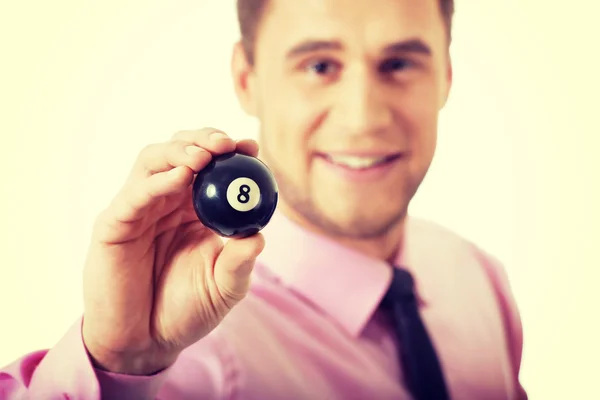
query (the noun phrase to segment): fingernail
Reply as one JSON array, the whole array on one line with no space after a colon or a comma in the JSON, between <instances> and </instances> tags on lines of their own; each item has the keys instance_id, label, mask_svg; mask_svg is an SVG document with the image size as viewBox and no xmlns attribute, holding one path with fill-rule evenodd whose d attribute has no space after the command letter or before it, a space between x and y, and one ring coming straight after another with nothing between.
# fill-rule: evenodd
<instances>
[{"instance_id":1,"label":"fingernail","mask_svg":"<svg viewBox=\"0 0 600 400\"><path fill-rule=\"evenodd\" d=\"M229 137L225 134L221 132L214 132L210 135L210 139L214 141L220 141L218 140L228 139Z\"/></svg>"},{"instance_id":2,"label":"fingernail","mask_svg":"<svg viewBox=\"0 0 600 400\"><path fill-rule=\"evenodd\" d=\"M202 149L196 146L188 146L185 148L185 152L189 155L193 155L203 151Z\"/></svg>"}]
</instances>

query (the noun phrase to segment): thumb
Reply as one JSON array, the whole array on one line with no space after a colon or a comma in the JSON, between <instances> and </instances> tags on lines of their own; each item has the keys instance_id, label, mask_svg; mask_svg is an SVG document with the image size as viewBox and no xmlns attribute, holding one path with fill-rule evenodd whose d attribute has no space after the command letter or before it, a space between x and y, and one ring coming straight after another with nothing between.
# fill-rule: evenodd
<instances>
[{"instance_id":1,"label":"thumb","mask_svg":"<svg viewBox=\"0 0 600 400\"><path fill-rule=\"evenodd\" d=\"M223 299L229 308L232 307L244 298L249 288L250 282L250 276L254 267L256 259L264 248L265 242L263 235L258 233L253 236L241 239L229 239L216 260L214 271L215 282Z\"/></svg>"}]
</instances>

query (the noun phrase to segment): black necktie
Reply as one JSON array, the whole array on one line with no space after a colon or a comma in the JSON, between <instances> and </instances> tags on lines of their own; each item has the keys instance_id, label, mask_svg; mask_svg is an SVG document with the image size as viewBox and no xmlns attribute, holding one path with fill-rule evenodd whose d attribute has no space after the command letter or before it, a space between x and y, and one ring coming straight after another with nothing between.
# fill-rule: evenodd
<instances>
[{"instance_id":1,"label":"black necktie","mask_svg":"<svg viewBox=\"0 0 600 400\"><path fill-rule=\"evenodd\" d=\"M441 367L435 350L419 313L418 302L414 292L414 281L412 275L405 269L393 268L393 279L386 295L382 302L382 308L390 310L399 343L399 356L404 372L408 388L416 400L447 400L449 397Z\"/></svg>"}]
</instances>

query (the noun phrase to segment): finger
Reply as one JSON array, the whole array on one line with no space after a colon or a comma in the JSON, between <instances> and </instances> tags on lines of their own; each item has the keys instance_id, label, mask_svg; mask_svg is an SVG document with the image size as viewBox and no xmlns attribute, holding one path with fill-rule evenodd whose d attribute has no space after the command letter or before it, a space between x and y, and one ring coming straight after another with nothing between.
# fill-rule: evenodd
<instances>
[{"instance_id":1,"label":"finger","mask_svg":"<svg viewBox=\"0 0 600 400\"><path fill-rule=\"evenodd\" d=\"M168 214L169 210L161 212L150 212L153 205L159 211L165 207L158 207L161 200L165 202L170 193L177 193L188 186L193 177L193 171L186 167L179 167L167 172L159 173L145 179L137 181L137 184L127 186L121 190L106 209L98 215L94 228L94 235L98 241L108 244L116 244L125 242L141 235L155 222Z\"/></svg>"},{"instance_id":2,"label":"finger","mask_svg":"<svg viewBox=\"0 0 600 400\"><path fill-rule=\"evenodd\" d=\"M134 167L134 171L138 173L142 173L147 176L154 173L163 172L179 166L187 166L196 172L202 169L210 160L212 155L221 154L235 150L235 142L226 134L222 131L212 128L206 128L198 130L194 130L180 131L174 134L171 140L165 143L152 144L144 148L140 153Z\"/></svg>"},{"instance_id":3,"label":"finger","mask_svg":"<svg viewBox=\"0 0 600 400\"><path fill-rule=\"evenodd\" d=\"M223 300L230 309L232 307L245 297L250 285L250 278L257 256L263 251L265 244L264 237L260 232L255 235L241 239L231 239L227 241L223 249L216 260L214 270L214 278L220 294Z\"/></svg>"},{"instance_id":4,"label":"finger","mask_svg":"<svg viewBox=\"0 0 600 400\"><path fill-rule=\"evenodd\" d=\"M166 211L161 211L164 207L153 208L151 212L156 214L157 221L152 220L140 219L129 222L117 220L113 215L108 215L111 210L107 210L98 217L94 235L97 240L106 244L116 244L123 243L147 234L149 229L152 229L152 237L158 237L163 236L169 232L175 232L180 226L199 221L194 211L182 208L175 208L168 206ZM166 196L163 203L168 204ZM151 227L155 224L154 228Z\"/></svg>"},{"instance_id":5,"label":"finger","mask_svg":"<svg viewBox=\"0 0 600 400\"><path fill-rule=\"evenodd\" d=\"M147 178L138 180L131 184L126 186L115 198L110 206L112 218L119 222L133 222L143 217L148 209L158 200L163 197L181 192L187 188L192 181L194 173L189 167L181 166L169 171L155 174Z\"/></svg>"},{"instance_id":6,"label":"finger","mask_svg":"<svg viewBox=\"0 0 600 400\"><path fill-rule=\"evenodd\" d=\"M180 208L159 219L156 225L156 229L155 236L158 236L168 231L173 230L178 227L194 221L198 221L198 219L194 212L190 212L186 209Z\"/></svg>"},{"instance_id":7,"label":"finger","mask_svg":"<svg viewBox=\"0 0 600 400\"><path fill-rule=\"evenodd\" d=\"M155 253L155 279L159 279L164 269L166 259L169 255L169 248L173 245L172 241L177 232L177 228L182 225L183 212L179 211L176 211L158 222L156 232L154 233L156 246Z\"/></svg>"},{"instance_id":8,"label":"finger","mask_svg":"<svg viewBox=\"0 0 600 400\"><path fill-rule=\"evenodd\" d=\"M249 139L244 139L236 142L236 151L253 157L257 157L258 156L259 148L258 144L255 140Z\"/></svg>"},{"instance_id":9,"label":"finger","mask_svg":"<svg viewBox=\"0 0 600 400\"><path fill-rule=\"evenodd\" d=\"M145 177L158 173L168 171L174 168L184 166L189 167L193 172L198 172L208 164L212 158L211 153L204 149L189 142L181 140L175 140L164 143L152 144L144 148L140 153L134 169L136 173L134 179Z\"/></svg>"},{"instance_id":10,"label":"finger","mask_svg":"<svg viewBox=\"0 0 600 400\"><path fill-rule=\"evenodd\" d=\"M180 131L174 134L172 140L184 141L193 144L210 152L211 154L216 155L230 152L235 150L235 142L223 131L213 128L205 128L198 130L186 130Z\"/></svg>"}]
</instances>

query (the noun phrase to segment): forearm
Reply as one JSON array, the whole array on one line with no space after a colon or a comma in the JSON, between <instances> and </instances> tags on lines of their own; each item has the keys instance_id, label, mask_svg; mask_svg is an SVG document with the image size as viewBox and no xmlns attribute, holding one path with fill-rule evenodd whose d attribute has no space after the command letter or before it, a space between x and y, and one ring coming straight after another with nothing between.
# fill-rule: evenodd
<instances>
[{"instance_id":1,"label":"forearm","mask_svg":"<svg viewBox=\"0 0 600 400\"><path fill-rule=\"evenodd\" d=\"M0 399L5 400L67 398L82 400L138 400L147 400L159 397L177 400L183 397L182 393L193 393L196 398L218 399L225 395L227 382L220 379L224 366L219 354L219 349L216 343L209 339L197 346L194 352L180 357L169 367L151 375L128 375L105 371L95 367L86 350L81 333L81 320L78 320L52 349L28 354L0 371Z\"/></svg>"}]
</instances>

